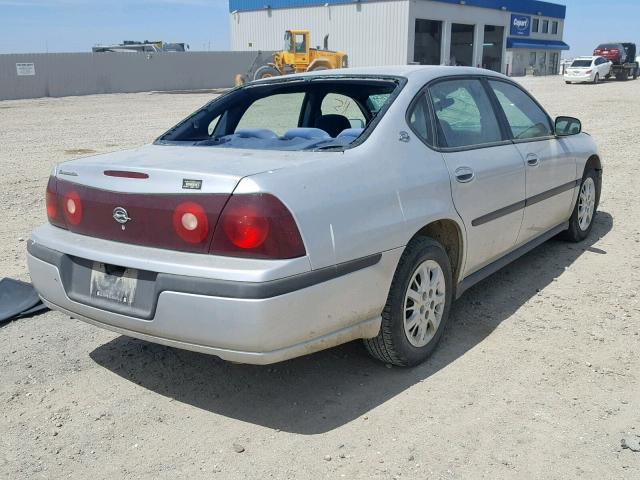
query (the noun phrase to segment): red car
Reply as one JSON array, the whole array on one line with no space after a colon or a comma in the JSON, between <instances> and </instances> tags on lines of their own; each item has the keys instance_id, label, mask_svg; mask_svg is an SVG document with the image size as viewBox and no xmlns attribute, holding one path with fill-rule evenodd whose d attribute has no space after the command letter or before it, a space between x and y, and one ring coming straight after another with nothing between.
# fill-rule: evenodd
<instances>
[{"instance_id":1,"label":"red car","mask_svg":"<svg viewBox=\"0 0 640 480\"><path fill-rule=\"evenodd\" d=\"M626 63L627 59L627 53L625 47L622 43L607 43L599 45L594 51L593 54L595 56L601 56L615 64L621 64Z\"/></svg>"}]
</instances>

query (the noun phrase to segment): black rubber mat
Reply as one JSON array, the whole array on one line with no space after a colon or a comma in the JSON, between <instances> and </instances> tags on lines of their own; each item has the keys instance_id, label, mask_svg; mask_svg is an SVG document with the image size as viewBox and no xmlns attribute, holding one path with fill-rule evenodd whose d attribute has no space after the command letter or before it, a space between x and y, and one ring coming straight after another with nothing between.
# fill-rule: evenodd
<instances>
[{"instance_id":1,"label":"black rubber mat","mask_svg":"<svg viewBox=\"0 0 640 480\"><path fill-rule=\"evenodd\" d=\"M8 278L0 279L0 323L14 319L34 315L47 309L41 302L35 290L31 284Z\"/></svg>"}]
</instances>

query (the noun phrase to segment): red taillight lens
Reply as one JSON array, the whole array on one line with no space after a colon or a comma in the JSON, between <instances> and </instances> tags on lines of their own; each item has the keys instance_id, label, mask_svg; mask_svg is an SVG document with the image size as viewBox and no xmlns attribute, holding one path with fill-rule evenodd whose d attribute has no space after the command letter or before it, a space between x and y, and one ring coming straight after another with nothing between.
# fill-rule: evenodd
<instances>
[{"instance_id":1,"label":"red taillight lens","mask_svg":"<svg viewBox=\"0 0 640 480\"><path fill-rule=\"evenodd\" d=\"M243 194L231 196L220 217L218 225L215 231L210 253L231 256L254 258L279 259L293 258L305 255L305 249L301 236L294 219L285 205L273 195L267 194Z\"/></svg>"},{"instance_id":2,"label":"red taillight lens","mask_svg":"<svg viewBox=\"0 0 640 480\"><path fill-rule=\"evenodd\" d=\"M48 219L51 224L61 228L67 228L65 217L61 211L61 206L59 202L58 189L58 184L55 176L51 176L48 182L46 192L46 206Z\"/></svg>"},{"instance_id":3,"label":"red taillight lens","mask_svg":"<svg viewBox=\"0 0 640 480\"><path fill-rule=\"evenodd\" d=\"M177 206L173 214L173 225L176 232L183 240L189 243L196 244L203 242L207 237L209 232L209 228L207 215L203 207L194 202L184 202Z\"/></svg>"},{"instance_id":4,"label":"red taillight lens","mask_svg":"<svg viewBox=\"0 0 640 480\"><path fill-rule=\"evenodd\" d=\"M53 223L58 220L58 206L57 204L56 181L55 177L51 176L48 182L46 192L46 202L47 216L50 222Z\"/></svg>"},{"instance_id":5,"label":"red taillight lens","mask_svg":"<svg viewBox=\"0 0 640 480\"><path fill-rule=\"evenodd\" d=\"M72 191L65 194L62 198L62 207L67 224L75 225L79 225L82 220L83 211L82 204L80 197L77 192Z\"/></svg>"},{"instance_id":6,"label":"red taillight lens","mask_svg":"<svg viewBox=\"0 0 640 480\"><path fill-rule=\"evenodd\" d=\"M227 238L237 247L243 249L253 249L258 247L264 243L269 233L270 226L268 220L255 210L249 207L240 206L232 210L222 218L222 227Z\"/></svg>"}]
</instances>

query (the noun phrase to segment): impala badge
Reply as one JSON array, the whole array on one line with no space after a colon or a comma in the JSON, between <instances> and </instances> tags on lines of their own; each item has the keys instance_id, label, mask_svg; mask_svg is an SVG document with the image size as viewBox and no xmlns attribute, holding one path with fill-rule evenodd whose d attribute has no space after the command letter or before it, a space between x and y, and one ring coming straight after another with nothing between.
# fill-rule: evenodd
<instances>
[{"instance_id":1,"label":"impala badge","mask_svg":"<svg viewBox=\"0 0 640 480\"><path fill-rule=\"evenodd\" d=\"M128 214L127 210L122 207L116 207L113 211L113 217L116 222L122 225L122 229L124 230L125 228L125 224L130 221L131 221L131 219L128 215Z\"/></svg>"}]
</instances>

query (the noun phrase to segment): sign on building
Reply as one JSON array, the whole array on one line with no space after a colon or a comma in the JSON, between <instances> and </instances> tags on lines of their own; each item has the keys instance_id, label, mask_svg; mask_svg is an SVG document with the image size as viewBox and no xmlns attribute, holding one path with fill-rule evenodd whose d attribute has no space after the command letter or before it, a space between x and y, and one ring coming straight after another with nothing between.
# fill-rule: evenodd
<instances>
[{"instance_id":1,"label":"sign on building","mask_svg":"<svg viewBox=\"0 0 640 480\"><path fill-rule=\"evenodd\" d=\"M16 63L16 67L17 75L20 76L35 76L35 67L34 63Z\"/></svg>"},{"instance_id":2,"label":"sign on building","mask_svg":"<svg viewBox=\"0 0 640 480\"><path fill-rule=\"evenodd\" d=\"M511 17L511 26L510 31L511 35L516 36L530 36L531 30L531 16L512 14Z\"/></svg>"}]
</instances>

